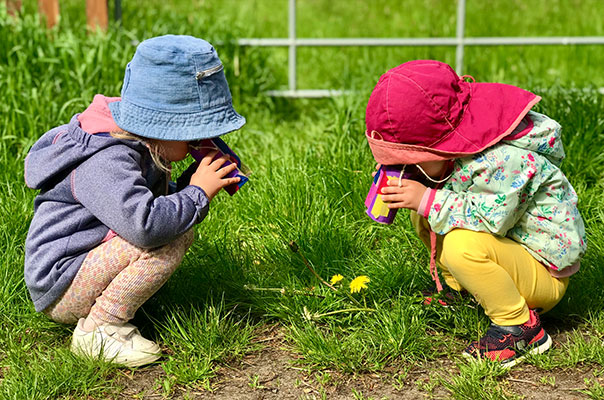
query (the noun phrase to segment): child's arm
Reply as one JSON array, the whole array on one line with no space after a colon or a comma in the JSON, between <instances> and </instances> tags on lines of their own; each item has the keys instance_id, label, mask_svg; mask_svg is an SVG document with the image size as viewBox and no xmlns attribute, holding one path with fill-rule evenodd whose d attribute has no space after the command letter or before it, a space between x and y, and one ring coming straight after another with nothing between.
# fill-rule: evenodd
<instances>
[{"instance_id":1,"label":"child's arm","mask_svg":"<svg viewBox=\"0 0 604 400\"><path fill-rule=\"evenodd\" d=\"M167 244L188 230L206 216L209 208L209 198L201 188L191 185L176 193L166 196L155 197L146 184L140 165L140 154L124 146L115 146L102 152L102 157L91 157L75 169L71 174L72 194L75 200L79 202L104 224L126 240L139 247L150 248Z\"/></svg>"},{"instance_id":2,"label":"child's arm","mask_svg":"<svg viewBox=\"0 0 604 400\"><path fill-rule=\"evenodd\" d=\"M436 233L443 234L455 228L461 228L489 232L503 236L516 224L526 210L535 193L549 176L542 168L538 168L535 158L542 157L529 152L512 149L512 154L507 154L501 146L485 155L480 156L458 166L447 189L428 189L426 206L423 213Z\"/></svg>"}]
</instances>

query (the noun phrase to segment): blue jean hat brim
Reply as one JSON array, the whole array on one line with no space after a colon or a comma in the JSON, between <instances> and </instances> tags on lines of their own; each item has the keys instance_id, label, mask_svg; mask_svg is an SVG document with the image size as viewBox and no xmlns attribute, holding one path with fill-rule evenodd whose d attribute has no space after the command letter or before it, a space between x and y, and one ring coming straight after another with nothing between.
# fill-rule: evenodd
<instances>
[{"instance_id":1,"label":"blue jean hat brim","mask_svg":"<svg viewBox=\"0 0 604 400\"><path fill-rule=\"evenodd\" d=\"M108 104L113 118L118 127L126 131L143 137L155 139L175 141L191 141L217 137L239 129L246 123L245 118L236 112L230 102L201 112L193 113L174 113L148 109L123 99Z\"/></svg>"}]
</instances>

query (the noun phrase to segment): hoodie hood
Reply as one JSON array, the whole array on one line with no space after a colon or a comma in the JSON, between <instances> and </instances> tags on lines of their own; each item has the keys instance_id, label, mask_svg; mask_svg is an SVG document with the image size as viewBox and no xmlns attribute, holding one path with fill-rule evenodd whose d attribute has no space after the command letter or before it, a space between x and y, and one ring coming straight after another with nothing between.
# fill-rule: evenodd
<instances>
[{"instance_id":1,"label":"hoodie hood","mask_svg":"<svg viewBox=\"0 0 604 400\"><path fill-rule=\"evenodd\" d=\"M97 135L103 132L108 132L117 129L107 105L116 98L108 98L97 94L90 106L81 114L76 114L69 123L53 129L43 135L31 148L25 160L25 181L28 187L35 189L44 189L47 184L53 184L62 179L77 165L99 151L117 144L137 148L144 145L140 142L119 140L107 135Z\"/></svg>"},{"instance_id":2,"label":"hoodie hood","mask_svg":"<svg viewBox=\"0 0 604 400\"><path fill-rule=\"evenodd\" d=\"M559 123L543 114L531 111L527 115L511 135L505 138L503 142L514 146L520 148L536 152L544 156L555 165L559 166L562 161L565 157L565 153L563 147L561 139L561 127Z\"/></svg>"},{"instance_id":3,"label":"hoodie hood","mask_svg":"<svg viewBox=\"0 0 604 400\"><path fill-rule=\"evenodd\" d=\"M104 132L110 132L120 130L120 129L114 121L109 108L109 104L116 101L120 101L121 97L108 97L98 94L94 96L93 101L87 109L77 117L82 129L88 133L93 134Z\"/></svg>"}]
</instances>

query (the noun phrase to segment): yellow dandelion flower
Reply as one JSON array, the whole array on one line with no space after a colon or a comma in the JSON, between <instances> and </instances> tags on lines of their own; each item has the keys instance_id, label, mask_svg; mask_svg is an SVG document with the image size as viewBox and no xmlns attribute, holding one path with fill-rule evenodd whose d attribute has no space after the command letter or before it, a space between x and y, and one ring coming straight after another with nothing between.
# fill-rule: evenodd
<instances>
[{"instance_id":1,"label":"yellow dandelion flower","mask_svg":"<svg viewBox=\"0 0 604 400\"><path fill-rule=\"evenodd\" d=\"M359 292L363 289L367 289L368 288L367 283L371 282L370 281L369 277L365 276L359 276L350 282L350 289L351 293L354 293Z\"/></svg>"},{"instance_id":2,"label":"yellow dandelion flower","mask_svg":"<svg viewBox=\"0 0 604 400\"><path fill-rule=\"evenodd\" d=\"M330 281L331 284L334 285L340 282L343 278L344 277L340 274L335 274L337 275L333 275Z\"/></svg>"}]
</instances>

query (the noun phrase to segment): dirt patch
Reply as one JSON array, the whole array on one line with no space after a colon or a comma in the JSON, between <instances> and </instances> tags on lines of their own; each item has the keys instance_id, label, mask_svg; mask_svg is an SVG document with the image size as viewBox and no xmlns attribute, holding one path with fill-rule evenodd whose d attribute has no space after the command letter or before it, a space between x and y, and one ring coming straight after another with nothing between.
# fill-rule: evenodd
<instances>
[{"instance_id":1,"label":"dirt patch","mask_svg":"<svg viewBox=\"0 0 604 400\"><path fill-rule=\"evenodd\" d=\"M556 369L551 371L543 371L531 366L524 366L520 365L512 370L506 380L510 385L511 392L521 395L526 399L539 400L554 400L585 399L590 397L584 394L579 391L587 389L583 379L596 379L600 384L604 383L601 379L595 378L593 374L594 369L589 367L580 367L569 370Z\"/></svg>"},{"instance_id":2,"label":"dirt patch","mask_svg":"<svg viewBox=\"0 0 604 400\"><path fill-rule=\"evenodd\" d=\"M454 361L444 358L414 366L407 371L389 367L379 373L345 374L329 370L314 372L296 366L297 355L290 353L280 339L273 337L265 342L262 349L247 356L237 364L221 367L212 381L210 390L177 386L170 396L166 396L160 383L167 377L160 364L135 371L122 371L118 381L123 388L118 398L123 399L223 399L251 400L290 399L331 399L338 400L358 398L371 399L420 399L424 398L445 399L451 398L451 393L442 385L442 381L457 375L459 371ZM532 400L587 399L588 395L579 391L588 389L586 381L604 385L604 378L600 378L597 366L581 365L571 369L557 369L545 371L528 364L520 364L512 369L509 374L499 380L504 383L506 392ZM564 337L563 331L552 334L557 342Z\"/></svg>"},{"instance_id":3,"label":"dirt patch","mask_svg":"<svg viewBox=\"0 0 604 400\"><path fill-rule=\"evenodd\" d=\"M260 351L245 357L237 367L222 367L212 381L212 391L207 391L182 387L177 387L171 399L236 399L240 400L281 399L306 399L325 398L338 400L351 399L356 393L364 398L413 399L423 398L426 393L416 381L423 383L426 370L420 369L408 372L402 377L392 370L377 374L343 374L335 371L325 370L318 372L309 372L292 364L295 356L276 344L270 344ZM119 380L124 387L119 398L124 399L138 398L143 399L151 399L163 397L159 383L166 376L161 366L152 366L133 372L123 372L123 376ZM445 395L447 391L435 390L433 394Z\"/></svg>"}]
</instances>

